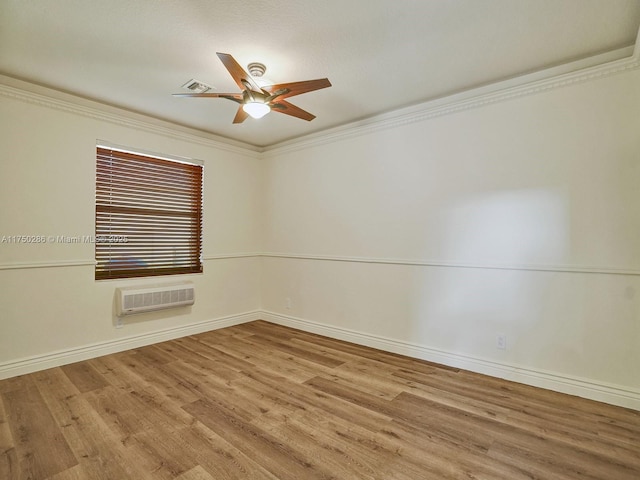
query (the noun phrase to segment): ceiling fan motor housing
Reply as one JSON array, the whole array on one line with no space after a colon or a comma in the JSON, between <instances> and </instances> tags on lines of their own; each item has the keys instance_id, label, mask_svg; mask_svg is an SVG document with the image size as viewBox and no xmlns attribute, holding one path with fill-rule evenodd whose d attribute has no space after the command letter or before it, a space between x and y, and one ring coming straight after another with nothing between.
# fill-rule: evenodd
<instances>
[{"instance_id":1,"label":"ceiling fan motor housing","mask_svg":"<svg viewBox=\"0 0 640 480\"><path fill-rule=\"evenodd\" d=\"M254 102L265 103L269 102L267 94L262 93L247 89L242 92L243 99L243 103Z\"/></svg>"}]
</instances>

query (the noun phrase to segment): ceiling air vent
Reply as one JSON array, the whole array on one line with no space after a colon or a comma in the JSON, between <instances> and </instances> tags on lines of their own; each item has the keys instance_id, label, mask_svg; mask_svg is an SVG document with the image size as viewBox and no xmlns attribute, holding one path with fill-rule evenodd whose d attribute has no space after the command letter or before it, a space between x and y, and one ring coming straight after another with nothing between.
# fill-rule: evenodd
<instances>
[{"instance_id":1,"label":"ceiling air vent","mask_svg":"<svg viewBox=\"0 0 640 480\"><path fill-rule=\"evenodd\" d=\"M204 93L214 88L202 82L198 81L194 79L192 79L180 87L191 93Z\"/></svg>"}]
</instances>

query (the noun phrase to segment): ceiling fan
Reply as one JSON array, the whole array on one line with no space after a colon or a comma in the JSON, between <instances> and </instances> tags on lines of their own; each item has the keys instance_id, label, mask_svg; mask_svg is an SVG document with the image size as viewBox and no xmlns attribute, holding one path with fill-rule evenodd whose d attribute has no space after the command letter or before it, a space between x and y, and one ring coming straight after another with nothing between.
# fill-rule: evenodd
<instances>
[{"instance_id":1,"label":"ceiling fan","mask_svg":"<svg viewBox=\"0 0 640 480\"><path fill-rule=\"evenodd\" d=\"M233 123L242 123L249 116L260 118L271 111L282 113L309 121L315 119L314 115L288 102L286 98L331 86L328 78L270 85L260 87L255 81L237 62L231 55L224 53L216 53L237 84L243 91L239 93L184 93L174 94L174 96L211 98L224 98L240 104Z\"/></svg>"}]
</instances>

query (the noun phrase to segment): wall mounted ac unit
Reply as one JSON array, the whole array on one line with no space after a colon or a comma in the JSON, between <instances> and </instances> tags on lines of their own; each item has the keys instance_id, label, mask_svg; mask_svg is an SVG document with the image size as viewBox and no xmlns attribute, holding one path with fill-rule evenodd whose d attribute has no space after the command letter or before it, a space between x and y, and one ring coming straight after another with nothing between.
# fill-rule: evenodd
<instances>
[{"instance_id":1,"label":"wall mounted ac unit","mask_svg":"<svg viewBox=\"0 0 640 480\"><path fill-rule=\"evenodd\" d=\"M140 287L125 287L116 289L116 315L120 317L135 314L151 311L190 305L194 304L195 298L195 286L190 282L157 285L151 285Z\"/></svg>"}]
</instances>

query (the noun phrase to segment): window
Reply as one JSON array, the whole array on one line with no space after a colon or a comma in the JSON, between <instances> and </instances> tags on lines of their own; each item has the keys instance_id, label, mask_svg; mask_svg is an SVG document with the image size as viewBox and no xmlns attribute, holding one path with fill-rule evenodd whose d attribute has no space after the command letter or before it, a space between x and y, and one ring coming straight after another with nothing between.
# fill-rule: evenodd
<instances>
[{"instance_id":1,"label":"window","mask_svg":"<svg viewBox=\"0 0 640 480\"><path fill-rule=\"evenodd\" d=\"M201 255L202 245L202 164L156 157L108 146L97 145L96 193L96 234L95 243L96 265L95 280L179 274L199 273L203 271Z\"/></svg>"}]
</instances>

